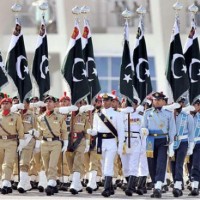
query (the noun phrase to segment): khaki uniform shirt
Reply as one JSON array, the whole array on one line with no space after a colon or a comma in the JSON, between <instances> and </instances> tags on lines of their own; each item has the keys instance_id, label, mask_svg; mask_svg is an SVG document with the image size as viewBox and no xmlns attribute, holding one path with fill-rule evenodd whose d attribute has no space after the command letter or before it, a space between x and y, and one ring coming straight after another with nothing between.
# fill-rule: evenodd
<instances>
[{"instance_id":1,"label":"khaki uniform shirt","mask_svg":"<svg viewBox=\"0 0 200 200\"><path fill-rule=\"evenodd\" d=\"M64 140L67 140L68 138L67 128L66 123L63 115L54 112L49 116L47 116L45 111L45 113L44 113L38 117L38 123L37 121L38 127L39 132L40 130L40 135L45 137L46 138L52 138L54 137L51 133L47 126L45 121L44 118L46 116L46 118L55 136L59 137Z\"/></svg>"},{"instance_id":2,"label":"khaki uniform shirt","mask_svg":"<svg viewBox=\"0 0 200 200\"><path fill-rule=\"evenodd\" d=\"M9 132L11 136L12 135L18 135L19 139L24 139L24 129L22 121L20 114L16 113L11 113L11 112L6 116L5 117L2 113L2 111L0 111L0 123L3 128L3 129L0 127L0 135L3 136L8 136L8 134ZM4 129L8 132L8 133L7 133L3 130Z\"/></svg>"},{"instance_id":3,"label":"khaki uniform shirt","mask_svg":"<svg viewBox=\"0 0 200 200\"><path fill-rule=\"evenodd\" d=\"M37 129L37 124L36 117L31 110L26 110L28 111L24 114L22 114L22 119L24 127L24 132L26 133L30 130L34 128L35 129Z\"/></svg>"}]
</instances>

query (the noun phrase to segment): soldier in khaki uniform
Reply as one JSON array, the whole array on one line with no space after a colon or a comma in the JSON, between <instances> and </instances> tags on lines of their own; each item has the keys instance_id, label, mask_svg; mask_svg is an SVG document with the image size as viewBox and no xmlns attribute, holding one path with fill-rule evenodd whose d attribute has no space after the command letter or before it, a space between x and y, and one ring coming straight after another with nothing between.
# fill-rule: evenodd
<instances>
[{"instance_id":1,"label":"soldier in khaki uniform","mask_svg":"<svg viewBox=\"0 0 200 200\"><path fill-rule=\"evenodd\" d=\"M47 96L44 101L47 105L46 106L46 112L40 116L38 118L38 130L39 130L42 137L41 148L41 154L45 170L48 180L48 184L46 190L45 188L46 193L48 196L52 195L56 192L58 192L56 187L57 185L56 181L57 179L57 170L56 170L61 150L61 148L64 153L67 149L68 143L67 137L68 138L66 125L65 120L63 116L55 112L54 113L55 102L55 98L51 96ZM65 141L62 149L62 145L61 140Z\"/></svg>"},{"instance_id":2,"label":"soldier in khaki uniform","mask_svg":"<svg viewBox=\"0 0 200 200\"><path fill-rule=\"evenodd\" d=\"M11 185L11 178L13 166L16 155L17 150L19 151L20 153L24 145L24 130L21 117L19 114L10 112L10 109L12 105L12 99L8 98L4 98L1 102L1 109L2 109L0 113L0 164L2 167L2 188L1 193L3 194L7 194L12 192ZM18 137L19 141L19 145L17 149L17 137Z\"/></svg>"},{"instance_id":3,"label":"soldier in khaki uniform","mask_svg":"<svg viewBox=\"0 0 200 200\"><path fill-rule=\"evenodd\" d=\"M100 176L102 176L101 170L98 169L101 169L101 165L99 157L97 154L96 143L97 137L95 136L90 136L90 148L89 152L85 153L85 160L84 164L86 169L86 172L88 172L88 183L86 189L86 191L90 194L98 189L97 182L97 181L99 182L100 181ZM96 100L95 98L95 109L93 113L97 112L102 106L102 99L100 96L97 96ZM90 123L92 124L92 119L90 119L91 118L93 118L93 115L89 118ZM97 176L99 179L99 180L97 180Z\"/></svg>"},{"instance_id":4,"label":"soldier in khaki uniform","mask_svg":"<svg viewBox=\"0 0 200 200\"><path fill-rule=\"evenodd\" d=\"M39 132L36 130L37 126L36 121L36 117L33 112L29 109L30 101L31 100L27 99L24 102L24 110L21 111L21 114L24 127L25 137L25 144L27 144L25 148L22 151L22 153L20 159L20 181L18 185L18 190L20 193L24 193L26 191L31 189L30 180L28 175L29 165L33 152L33 150L35 146L36 140L37 139L34 139L39 137Z\"/></svg>"},{"instance_id":5,"label":"soldier in khaki uniform","mask_svg":"<svg viewBox=\"0 0 200 200\"><path fill-rule=\"evenodd\" d=\"M85 173L84 172L84 164L83 166L84 160L84 153L87 148L89 151L89 140L90 138L88 134L86 134L86 130L90 127L90 125L88 121L86 113L79 113L79 111L75 111L77 112L72 112L72 116L70 126L71 128L69 138L69 144L68 149L71 153L71 155L68 154L67 159L69 166L69 168L73 171L73 175L72 182L70 187L70 191L73 195L78 194L78 192L82 190L81 178L81 174ZM82 102L78 102L76 106L80 108Z\"/></svg>"},{"instance_id":6,"label":"soldier in khaki uniform","mask_svg":"<svg viewBox=\"0 0 200 200\"><path fill-rule=\"evenodd\" d=\"M70 171L68 166L67 159L67 152L63 152L65 153L61 153L59 158L58 165L58 175L60 178L60 185L59 190L66 191L68 190L69 182ZM71 105L71 100L69 96L68 97L66 92L64 92L64 95L59 99L60 105L60 107L67 107ZM67 127L67 131L70 132L70 123L71 115L70 113L66 115L64 115Z\"/></svg>"}]
</instances>

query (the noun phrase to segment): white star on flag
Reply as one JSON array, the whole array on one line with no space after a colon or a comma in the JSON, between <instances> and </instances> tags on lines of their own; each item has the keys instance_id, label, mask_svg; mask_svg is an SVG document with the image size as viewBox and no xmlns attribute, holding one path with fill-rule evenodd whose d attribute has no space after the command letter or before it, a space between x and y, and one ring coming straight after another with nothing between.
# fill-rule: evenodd
<instances>
[{"instance_id":1,"label":"white star on flag","mask_svg":"<svg viewBox=\"0 0 200 200\"><path fill-rule=\"evenodd\" d=\"M93 68L93 73L91 74L95 74L97 77L97 69L95 68Z\"/></svg>"},{"instance_id":2,"label":"white star on flag","mask_svg":"<svg viewBox=\"0 0 200 200\"><path fill-rule=\"evenodd\" d=\"M87 77L87 73L85 69L83 69L83 71L82 76L83 74L86 78Z\"/></svg>"},{"instance_id":3,"label":"white star on flag","mask_svg":"<svg viewBox=\"0 0 200 200\"><path fill-rule=\"evenodd\" d=\"M133 79L131 77L130 79L130 74L128 75L124 74L125 76L123 80L127 81L127 83L131 80Z\"/></svg>"},{"instance_id":4,"label":"white star on flag","mask_svg":"<svg viewBox=\"0 0 200 200\"><path fill-rule=\"evenodd\" d=\"M24 66L24 73L25 71L28 75L29 71L28 66Z\"/></svg>"},{"instance_id":5,"label":"white star on flag","mask_svg":"<svg viewBox=\"0 0 200 200\"><path fill-rule=\"evenodd\" d=\"M183 67L181 71L184 71L186 74L187 70L186 65L183 65Z\"/></svg>"},{"instance_id":6,"label":"white star on flag","mask_svg":"<svg viewBox=\"0 0 200 200\"><path fill-rule=\"evenodd\" d=\"M150 74L150 71L147 69L145 69L145 73L149 78Z\"/></svg>"}]
</instances>

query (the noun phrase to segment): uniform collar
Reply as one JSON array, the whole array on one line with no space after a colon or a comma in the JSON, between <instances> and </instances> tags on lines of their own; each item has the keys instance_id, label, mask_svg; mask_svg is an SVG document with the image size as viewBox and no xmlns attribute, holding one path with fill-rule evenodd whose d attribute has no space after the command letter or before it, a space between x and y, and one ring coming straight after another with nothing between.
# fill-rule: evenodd
<instances>
[{"instance_id":1,"label":"uniform collar","mask_svg":"<svg viewBox=\"0 0 200 200\"><path fill-rule=\"evenodd\" d=\"M47 116L49 116L53 114L54 112L54 110L50 111L46 111L45 114Z\"/></svg>"},{"instance_id":2,"label":"uniform collar","mask_svg":"<svg viewBox=\"0 0 200 200\"><path fill-rule=\"evenodd\" d=\"M4 116L8 116L10 114L10 110L2 110L2 115Z\"/></svg>"}]
</instances>

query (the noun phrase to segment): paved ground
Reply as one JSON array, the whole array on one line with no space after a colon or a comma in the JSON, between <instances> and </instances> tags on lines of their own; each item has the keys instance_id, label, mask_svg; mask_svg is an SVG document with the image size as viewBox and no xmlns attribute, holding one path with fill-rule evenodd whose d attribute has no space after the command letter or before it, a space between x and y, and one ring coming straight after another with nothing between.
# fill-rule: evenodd
<instances>
[{"instance_id":1,"label":"paved ground","mask_svg":"<svg viewBox=\"0 0 200 200\"><path fill-rule=\"evenodd\" d=\"M22 195L15 191L11 194L7 195L1 195L0 193L0 200L5 199L9 199L21 200L26 199L31 200L48 199L59 200L70 199L74 200L78 199L82 200L89 199L97 200L101 199L105 199L105 198L101 196L101 193L102 189L101 189L91 194L93 195L90 195L84 191L75 196L68 192L59 192L59 193L49 197L46 196L45 193L40 193L35 190L27 192L27 193ZM127 197L122 191L121 189L117 189L117 190L115 195L110 197L110 199L115 200L117 200L122 199L120 200L127 199L150 199L151 190L150 192L149 190L147 195L146 193L144 196L139 196L136 194L135 194L131 197ZM197 198L192 197L188 197L189 190L185 190L183 196L178 198L179 200L182 199L200 199L200 197L195 197ZM170 191L164 194L163 193L162 199L175 199L172 194L170 188Z\"/></svg>"}]
</instances>

